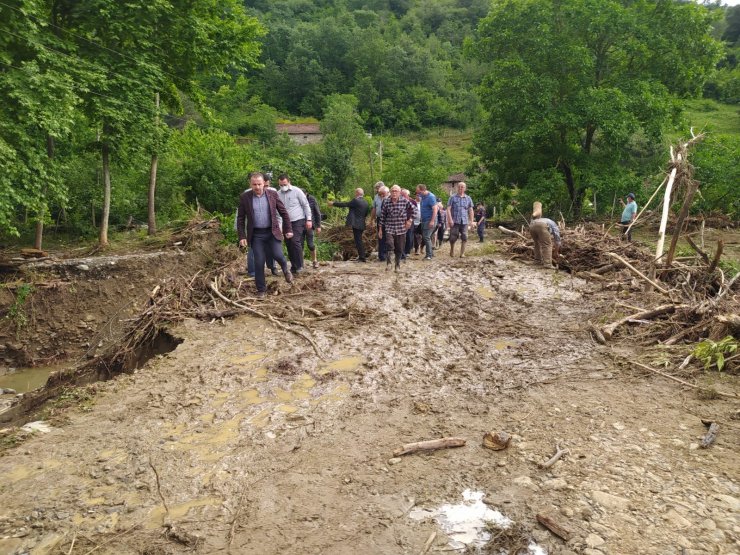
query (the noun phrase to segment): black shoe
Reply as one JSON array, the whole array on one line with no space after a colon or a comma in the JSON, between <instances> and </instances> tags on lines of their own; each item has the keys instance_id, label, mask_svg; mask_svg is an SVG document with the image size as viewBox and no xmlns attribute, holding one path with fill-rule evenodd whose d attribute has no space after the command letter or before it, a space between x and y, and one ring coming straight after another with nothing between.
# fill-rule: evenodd
<instances>
[{"instance_id":1,"label":"black shoe","mask_svg":"<svg viewBox=\"0 0 740 555\"><path fill-rule=\"evenodd\" d=\"M288 272L284 274L284 275L286 282L290 284L293 283L293 276L291 272L289 270Z\"/></svg>"},{"instance_id":2,"label":"black shoe","mask_svg":"<svg viewBox=\"0 0 740 555\"><path fill-rule=\"evenodd\" d=\"M256 298L260 300L264 299L266 296L266 292L262 291L258 291L256 294Z\"/></svg>"},{"instance_id":3,"label":"black shoe","mask_svg":"<svg viewBox=\"0 0 740 555\"><path fill-rule=\"evenodd\" d=\"M271 271L272 275L274 276L278 276L279 274L278 270L276 268L272 268Z\"/></svg>"}]
</instances>

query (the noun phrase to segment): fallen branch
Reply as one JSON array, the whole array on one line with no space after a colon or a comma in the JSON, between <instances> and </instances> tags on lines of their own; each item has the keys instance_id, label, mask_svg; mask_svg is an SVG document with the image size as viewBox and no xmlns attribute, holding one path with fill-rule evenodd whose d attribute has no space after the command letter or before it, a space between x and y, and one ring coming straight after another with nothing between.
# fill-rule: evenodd
<instances>
[{"instance_id":1,"label":"fallen branch","mask_svg":"<svg viewBox=\"0 0 740 555\"><path fill-rule=\"evenodd\" d=\"M222 300L241 309L247 313L270 321L281 329L295 334L309 342L318 356L323 360L326 360L314 340L301 332L285 325L273 316L256 310L236 302L223 295L218 289L215 282L211 282L210 287Z\"/></svg>"},{"instance_id":2,"label":"fallen branch","mask_svg":"<svg viewBox=\"0 0 740 555\"><path fill-rule=\"evenodd\" d=\"M702 259L707 265L710 264L709 256L699 247L693 241L690 236L686 235L685 238L688 243L691 247Z\"/></svg>"},{"instance_id":3,"label":"fallen branch","mask_svg":"<svg viewBox=\"0 0 740 555\"><path fill-rule=\"evenodd\" d=\"M536 517L537 522L541 524L551 532L562 539L567 542L571 538L572 534L569 530L565 528L556 522L551 518L545 515L541 514L537 514Z\"/></svg>"},{"instance_id":4,"label":"fallen branch","mask_svg":"<svg viewBox=\"0 0 740 555\"><path fill-rule=\"evenodd\" d=\"M428 538L423 547L420 553L420 555L425 555L428 551L432 544L432 543L436 537L437 533L436 531L433 531Z\"/></svg>"},{"instance_id":5,"label":"fallen branch","mask_svg":"<svg viewBox=\"0 0 740 555\"><path fill-rule=\"evenodd\" d=\"M499 230L506 234L513 235L514 235L526 241L528 240L524 235L516 231L508 229L502 226L498 226Z\"/></svg>"},{"instance_id":6,"label":"fallen branch","mask_svg":"<svg viewBox=\"0 0 740 555\"><path fill-rule=\"evenodd\" d=\"M670 375L635 361L627 361L631 364L648 371L659 375L688 387L699 390L707 389L702 387L685 381ZM719 396L732 399L740 399L740 396L734 394L730 394L713 390L713 393Z\"/></svg>"},{"instance_id":7,"label":"fallen branch","mask_svg":"<svg viewBox=\"0 0 740 555\"><path fill-rule=\"evenodd\" d=\"M654 309L640 312L625 317L603 327L601 331L605 339L610 339L618 327L622 326L622 325L634 320L648 320L664 314L673 313L678 309L687 308L687 305L662 305Z\"/></svg>"},{"instance_id":8,"label":"fallen branch","mask_svg":"<svg viewBox=\"0 0 740 555\"><path fill-rule=\"evenodd\" d=\"M392 456L396 457L421 451L430 451L434 450L461 447L466 444L466 440L458 437L448 437L446 438L417 442L406 444L401 448L394 451Z\"/></svg>"},{"instance_id":9,"label":"fallen branch","mask_svg":"<svg viewBox=\"0 0 740 555\"><path fill-rule=\"evenodd\" d=\"M569 453L569 449L562 450L559 445L556 445L556 452L550 459L545 462L538 465L541 469L545 469L549 468L555 464L563 455Z\"/></svg>"},{"instance_id":10,"label":"fallen branch","mask_svg":"<svg viewBox=\"0 0 740 555\"><path fill-rule=\"evenodd\" d=\"M716 268L718 264L722 254L724 246L724 242L722 239L718 239L717 248L713 258L708 269L708 274L712 274Z\"/></svg>"},{"instance_id":11,"label":"fallen branch","mask_svg":"<svg viewBox=\"0 0 740 555\"><path fill-rule=\"evenodd\" d=\"M702 440L700 446L702 448L708 448L715 440L717 436L719 429L719 425L715 422L711 422L707 433Z\"/></svg>"},{"instance_id":12,"label":"fallen branch","mask_svg":"<svg viewBox=\"0 0 740 555\"><path fill-rule=\"evenodd\" d=\"M622 257L614 253L607 253L607 255L619 261L620 262L636 275L651 285L656 289L662 293L668 296L669 291L662 287L638 270Z\"/></svg>"}]
</instances>

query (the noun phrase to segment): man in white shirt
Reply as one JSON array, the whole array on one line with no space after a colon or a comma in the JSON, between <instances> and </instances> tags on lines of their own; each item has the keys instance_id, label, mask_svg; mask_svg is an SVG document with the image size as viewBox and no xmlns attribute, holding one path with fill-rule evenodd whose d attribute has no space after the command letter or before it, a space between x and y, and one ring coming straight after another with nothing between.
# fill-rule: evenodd
<instances>
[{"instance_id":1,"label":"man in white shirt","mask_svg":"<svg viewBox=\"0 0 740 555\"><path fill-rule=\"evenodd\" d=\"M303 269L303 242L304 230L312 230L312 213L305 193L299 188L292 185L288 174L283 174L278 177L279 188L278 195L288 212L291 223L293 234L291 239L286 238L285 241L291 263L291 272L295 275L300 273Z\"/></svg>"}]
</instances>

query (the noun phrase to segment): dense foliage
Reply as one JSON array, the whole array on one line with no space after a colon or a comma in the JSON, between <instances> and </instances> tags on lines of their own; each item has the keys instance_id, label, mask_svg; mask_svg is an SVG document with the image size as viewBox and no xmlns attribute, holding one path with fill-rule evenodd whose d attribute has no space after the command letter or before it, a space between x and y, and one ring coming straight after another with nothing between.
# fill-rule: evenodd
<instances>
[{"instance_id":1,"label":"dense foliage","mask_svg":"<svg viewBox=\"0 0 740 555\"><path fill-rule=\"evenodd\" d=\"M680 114L681 99L702 94L727 106L740 100L737 62L740 9L667 0L361 0L129 0L0 0L0 236L39 234L45 223L75 235L96 236L105 245L108 226L147 221L148 196L156 182L156 216L164 222L188 216L196 206L230 215L250 169L289 173L295 183L322 198L326 195L347 196L354 186L370 187L377 179L411 188L424 182L437 192L448 175L466 171L473 195L502 207L514 198L525 203L536 197L566 213L611 206L614 194L639 189L647 176L657 173L666 153L666 133L688 132ZM738 211L737 170L738 136L735 128L714 134L697 151L697 175L703 187L695 209ZM323 143L299 147L275 131L280 121L320 121ZM446 143L444 128L464 139L466 145ZM475 159L465 150L473 128Z\"/></svg>"}]
</instances>

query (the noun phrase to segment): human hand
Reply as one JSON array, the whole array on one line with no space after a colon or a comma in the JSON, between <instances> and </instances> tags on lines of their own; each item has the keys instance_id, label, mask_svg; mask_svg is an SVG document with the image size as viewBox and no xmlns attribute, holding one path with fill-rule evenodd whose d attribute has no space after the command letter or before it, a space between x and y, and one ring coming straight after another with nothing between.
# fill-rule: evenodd
<instances>
[{"instance_id":1,"label":"human hand","mask_svg":"<svg viewBox=\"0 0 740 555\"><path fill-rule=\"evenodd\" d=\"M328 201L327 205L330 207L333 207L334 201Z\"/></svg>"},{"instance_id":2,"label":"human hand","mask_svg":"<svg viewBox=\"0 0 740 555\"><path fill-rule=\"evenodd\" d=\"M307 221L306 224L306 228L307 230L311 230L313 225L311 221Z\"/></svg>"},{"instance_id":3,"label":"human hand","mask_svg":"<svg viewBox=\"0 0 740 555\"><path fill-rule=\"evenodd\" d=\"M404 225L406 230L410 229L412 222L408 221L406 221Z\"/></svg>"},{"instance_id":4,"label":"human hand","mask_svg":"<svg viewBox=\"0 0 740 555\"><path fill-rule=\"evenodd\" d=\"M246 247L247 245L247 239L240 239L239 244L240 247Z\"/></svg>"},{"instance_id":5,"label":"human hand","mask_svg":"<svg viewBox=\"0 0 740 555\"><path fill-rule=\"evenodd\" d=\"M430 219L428 226L430 229L434 227L435 227L435 221L431 220Z\"/></svg>"},{"instance_id":6,"label":"human hand","mask_svg":"<svg viewBox=\"0 0 740 555\"><path fill-rule=\"evenodd\" d=\"M295 235L291 232L288 233L286 233L285 236L288 240L289 239L291 238Z\"/></svg>"},{"instance_id":7,"label":"human hand","mask_svg":"<svg viewBox=\"0 0 740 555\"><path fill-rule=\"evenodd\" d=\"M317 227L315 230L316 234L319 234L321 231L321 227Z\"/></svg>"}]
</instances>

